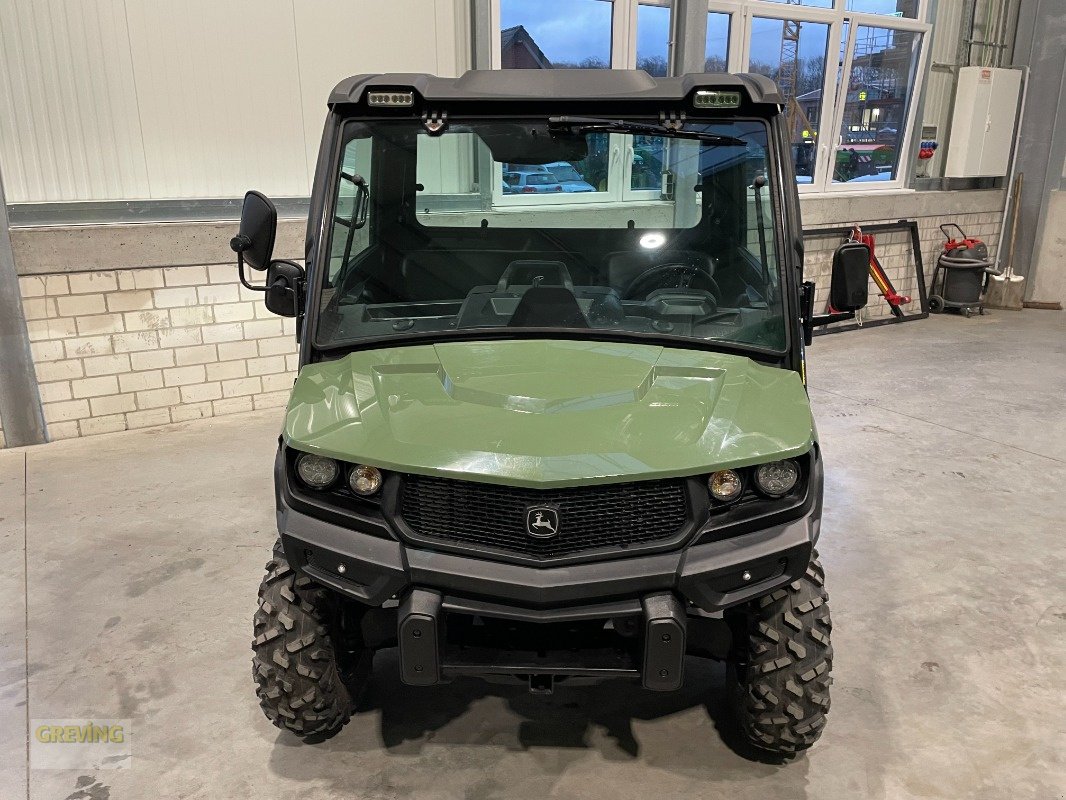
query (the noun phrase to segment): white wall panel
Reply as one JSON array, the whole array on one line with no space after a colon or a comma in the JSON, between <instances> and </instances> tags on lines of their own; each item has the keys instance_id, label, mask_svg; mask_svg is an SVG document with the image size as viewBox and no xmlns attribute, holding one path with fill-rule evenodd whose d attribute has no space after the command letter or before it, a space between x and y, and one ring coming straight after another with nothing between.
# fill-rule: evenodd
<instances>
[{"instance_id":1,"label":"white wall panel","mask_svg":"<svg viewBox=\"0 0 1066 800\"><path fill-rule=\"evenodd\" d=\"M141 143L137 102L123 0L0 0L0 163L3 169L8 202L143 198L149 196L145 156Z\"/></svg>"},{"instance_id":2,"label":"white wall panel","mask_svg":"<svg viewBox=\"0 0 1066 800\"><path fill-rule=\"evenodd\" d=\"M925 90L926 97L921 125L936 126L940 147L931 162L919 162L919 170L924 170L929 177L942 176L946 156L955 79L954 73L943 69L931 69L926 79ZM932 20L933 26L930 64L955 65L959 39L962 33L963 0L940 0L937 5L936 19Z\"/></svg>"},{"instance_id":3,"label":"white wall panel","mask_svg":"<svg viewBox=\"0 0 1066 800\"><path fill-rule=\"evenodd\" d=\"M470 48L469 0L129 0L0 0L0 156L9 202L236 197L253 187L280 197L308 194L329 90L344 77L362 72L423 71L456 76L468 68Z\"/></svg>"},{"instance_id":4,"label":"white wall panel","mask_svg":"<svg viewBox=\"0 0 1066 800\"><path fill-rule=\"evenodd\" d=\"M308 171L312 176L326 111L327 95L341 79L357 74L391 72L428 72L446 76L456 76L467 70L470 58L468 3L461 0L392 0L386 3L375 0L295 0L296 37L303 102Z\"/></svg>"},{"instance_id":5,"label":"white wall panel","mask_svg":"<svg viewBox=\"0 0 1066 800\"><path fill-rule=\"evenodd\" d=\"M127 0L127 13L152 198L240 196L251 185L273 195L305 195L308 184L291 0Z\"/></svg>"}]
</instances>

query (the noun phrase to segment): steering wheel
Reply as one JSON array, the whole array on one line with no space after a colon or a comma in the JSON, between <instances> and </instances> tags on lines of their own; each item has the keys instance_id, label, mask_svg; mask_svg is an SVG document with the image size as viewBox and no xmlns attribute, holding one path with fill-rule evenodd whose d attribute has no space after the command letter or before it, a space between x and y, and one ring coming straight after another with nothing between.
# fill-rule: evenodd
<instances>
[{"instance_id":1,"label":"steering wheel","mask_svg":"<svg viewBox=\"0 0 1066 800\"><path fill-rule=\"evenodd\" d=\"M635 277L623 293L623 298L627 300L643 300L654 290L663 288L692 289L703 289L711 292L716 300L721 297L721 290L710 274L694 265L681 263L666 263L649 268Z\"/></svg>"}]
</instances>

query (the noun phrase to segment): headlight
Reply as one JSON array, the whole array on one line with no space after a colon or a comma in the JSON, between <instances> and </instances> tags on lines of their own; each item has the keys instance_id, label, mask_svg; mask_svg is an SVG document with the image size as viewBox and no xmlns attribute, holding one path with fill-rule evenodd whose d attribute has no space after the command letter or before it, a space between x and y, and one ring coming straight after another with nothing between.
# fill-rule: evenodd
<instances>
[{"instance_id":1,"label":"headlight","mask_svg":"<svg viewBox=\"0 0 1066 800\"><path fill-rule=\"evenodd\" d=\"M382 485L382 473L376 467L365 465L355 465L349 475L349 486L354 493L361 496L369 496L378 492Z\"/></svg>"},{"instance_id":2,"label":"headlight","mask_svg":"<svg viewBox=\"0 0 1066 800\"><path fill-rule=\"evenodd\" d=\"M758 466L755 471L755 482L760 491L771 497L780 497L791 491L797 483L799 476L799 469L795 462L789 460L772 462Z\"/></svg>"},{"instance_id":3,"label":"headlight","mask_svg":"<svg viewBox=\"0 0 1066 800\"><path fill-rule=\"evenodd\" d=\"M337 462L329 458L312 454L303 454L296 460L296 471L301 481L311 488L318 489L325 489L336 481L340 473L340 468Z\"/></svg>"},{"instance_id":4,"label":"headlight","mask_svg":"<svg viewBox=\"0 0 1066 800\"><path fill-rule=\"evenodd\" d=\"M731 502L739 497L743 489L743 480L738 472L730 469L713 472L708 481L708 485L711 495L720 502L727 503Z\"/></svg>"}]
</instances>

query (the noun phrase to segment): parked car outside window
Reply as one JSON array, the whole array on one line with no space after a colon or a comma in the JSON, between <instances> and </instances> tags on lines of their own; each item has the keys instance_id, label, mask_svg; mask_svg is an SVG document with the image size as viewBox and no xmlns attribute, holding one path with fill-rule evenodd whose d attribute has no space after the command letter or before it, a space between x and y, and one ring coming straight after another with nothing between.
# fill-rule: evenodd
<instances>
[{"instance_id":1,"label":"parked car outside window","mask_svg":"<svg viewBox=\"0 0 1066 800\"><path fill-rule=\"evenodd\" d=\"M565 191L563 185L549 172L526 172L507 172L503 174L504 188L504 193L515 194L515 193L524 194L558 193Z\"/></svg>"},{"instance_id":2,"label":"parked car outside window","mask_svg":"<svg viewBox=\"0 0 1066 800\"><path fill-rule=\"evenodd\" d=\"M583 192L592 192L597 191L570 162L561 161L547 164L546 168L560 183L564 192L568 193Z\"/></svg>"}]
</instances>

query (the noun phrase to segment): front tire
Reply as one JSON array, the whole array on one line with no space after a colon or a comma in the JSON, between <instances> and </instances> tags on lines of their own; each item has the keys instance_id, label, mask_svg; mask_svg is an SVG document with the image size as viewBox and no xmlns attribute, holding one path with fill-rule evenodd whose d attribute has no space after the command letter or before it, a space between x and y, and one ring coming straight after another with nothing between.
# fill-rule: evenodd
<instances>
[{"instance_id":1,"label":"front tire","mask_svg":"<svg viewBox=\"0 0 1066 800\"><path fill-rule=\"evenodd\" d=\"M266 564L266 573L259 588L259 606L254 616L253 671L260 705L268 719L277 727L291 732L308 742L322 741L336 734L350 719L352 698L342 678L335 646L327 625L330 613L327 591L313 583L307 576L298 576L281 553L280 547L275 546L274 558Z\"/></svg>"},{"instance_id":2,"label":"front tire","mask_svg":"<svg viewBox=\"0 0 1066 800\"><path fill-rule=\"evenodd\" d=\"M824 571L815 554L804 575L790 584L754 601L746 607L741 625L747 638L741 637L737 671L739 687L739 724L745 740L759 750L782 756L793 755L812 746L822 733L830 705L829 689L832 664L831 623L824 582Z\"/></svg>"}]
</instances>

